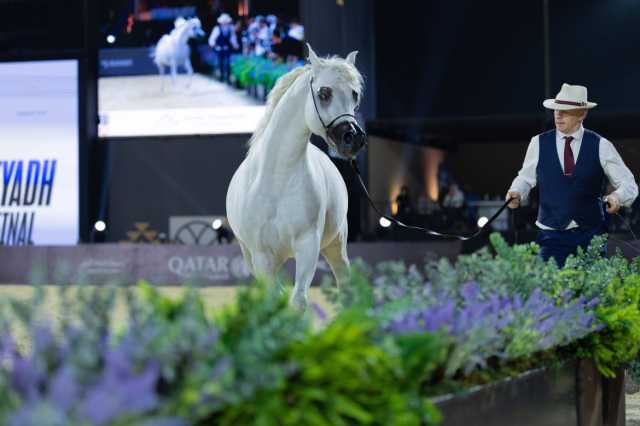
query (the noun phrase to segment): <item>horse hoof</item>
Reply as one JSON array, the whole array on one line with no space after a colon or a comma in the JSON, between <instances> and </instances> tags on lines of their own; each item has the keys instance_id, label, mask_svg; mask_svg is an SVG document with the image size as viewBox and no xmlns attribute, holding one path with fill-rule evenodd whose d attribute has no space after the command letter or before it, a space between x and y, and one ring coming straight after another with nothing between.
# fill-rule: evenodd
<instances>
[{"instance_id":1,"label":"horse hoof","mask_svg":"<svg viewBox=\"0 0 640 426\"><path fill-rule=\"evenodd\" d=\"M298 296L294 294L290 300L290 306L301 311L305 311L308 305L308 302L307 297L303 296Z\"/></svg>"}]
</instances>

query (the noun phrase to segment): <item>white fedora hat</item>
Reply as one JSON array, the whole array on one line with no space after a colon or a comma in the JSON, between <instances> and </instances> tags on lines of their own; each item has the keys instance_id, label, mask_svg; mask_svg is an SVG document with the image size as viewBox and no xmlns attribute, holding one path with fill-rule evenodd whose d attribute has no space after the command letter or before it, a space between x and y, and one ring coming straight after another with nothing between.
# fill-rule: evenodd
<instances>
[{"instance_id":1,"label":"white fedora hat","mask_svg":"<svg viewBox=\"0 0 640 426\"><path fill-rule=\"evenodd\" d=\"M560 91L556 96L555 99L548 99L543 102L543 106L548 109L557 110L591 109L598 105L597 103L589 102L587 96L587 88L579 85L571 85L564 83Z\"/></svg>"},{"instance_id":2,"label":"white fedora hat","mask_svg":"<svg viewBox=\"0 0 640 426\"><path fill-rule=\"evenodd\" d=\"M232 23L232 18L226 13L222 13L218 19L217 20L218 23L222 25L224 24L228 24Z\"/></svg>"}]
</instances>

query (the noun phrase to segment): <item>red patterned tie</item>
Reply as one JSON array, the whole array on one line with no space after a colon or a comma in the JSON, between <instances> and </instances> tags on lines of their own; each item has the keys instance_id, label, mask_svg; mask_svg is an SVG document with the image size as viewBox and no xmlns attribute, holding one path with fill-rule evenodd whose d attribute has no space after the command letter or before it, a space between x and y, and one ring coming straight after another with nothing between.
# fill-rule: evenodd
<instances>
[{"instance_id":1,"label":"red patterned tie","mask_svg":"<svg viewBox=\"0 0 640 426\"><path fill-rule=\"evenodd\" d=\"M571 176L573 172L575 167L575 163L573 153L571 147L571 142L574 138L571 136L565 136L564 161L564 172L565 176Z\"/></svg>"}]
</instances>

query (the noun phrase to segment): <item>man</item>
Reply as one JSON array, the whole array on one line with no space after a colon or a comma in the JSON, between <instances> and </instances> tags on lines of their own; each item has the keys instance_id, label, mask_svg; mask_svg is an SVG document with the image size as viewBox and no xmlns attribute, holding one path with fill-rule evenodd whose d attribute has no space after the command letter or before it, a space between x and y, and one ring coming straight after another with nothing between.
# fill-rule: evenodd
<instances>
[{"instance_id":1,"label":"man","mask_svg":"<svg viewBox=\"0 0 640 426\"><path fill-rule=\"evenodd\" d=\"M401 220L407 220L414 213L413 208L413 204L411 198L409 194L409 190L408 186L404 185L401 187L400 194L396 198L397 211L396 216Z\"/></svg>"},{"instance_id":2,"label":"man","mask_svg":"<svg viewBox=\"0 0 640 426\"><path fill-rule=\"evenodd\" d=\"M541 248L541 256L545 260L553 257L559 266L563 267L567 257L576 252L578 246L586 249L593 237L603 232L604 219L603 202L608 203L607 210L610 214L617 213L621 206L630 206L638 195L638 189L633 176L612 144L606 139L582 126L588 110L598 105L588 101L586 87L564 84L555 98L543 101L543 106L554 111L555 130L548 131L532 138L525 157L523 165L507 194L506 199L513 198L509 208L517 208L533 187L539 185L539 205L537 225L540 230L537 241ZM602 198L606 178L616 190Z\"/></svg>"},{"instance_id":3,"label":"man","mask_svg":"<svg viewBox=\"0 0 640 426\"><path fill-rule=\"evenodd\" d=\"M220 69L220 77L221 81L228 82L230 73L230 60L232 49L238 49L239 47L232 18L227 13L222 13L217 21L218 25L214 27L210 36L208 43L213 48L217 55Z\"/></svg>"}]
</instances>

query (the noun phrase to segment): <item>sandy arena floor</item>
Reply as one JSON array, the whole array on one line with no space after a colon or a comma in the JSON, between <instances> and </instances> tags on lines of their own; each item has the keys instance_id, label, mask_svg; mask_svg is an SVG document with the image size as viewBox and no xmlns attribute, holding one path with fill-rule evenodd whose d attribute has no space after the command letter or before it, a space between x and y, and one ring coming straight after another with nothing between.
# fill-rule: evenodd
<instances>
[{"instance_id":1,"label":"sandy arena floor","mask_svg":"<svg viewBox=\"0 0 640 426\"><path fill-rule=\"evenodd\" d=\"M634 394L626 396L626 426L640 426L640 392Z\"/></svg>"},{"instance_id":2,"label":"sandy arena floor","mask_svg":"<svg viewBox=\"0 0 640 426\"><path fill-rule=\"evenodd\" d=\"M210 108L232 106L254 106L263 104L242 90L235 89L208 76L201 74L194 74L190 86L188 75L178 74L176 86L172 85L170 77L167 77L162 90L162 81L159 75L112 77L103 77L99 79L99 109L102 113L106 111L123 110L182 108Z\"/></svg>"}]
</instances>

